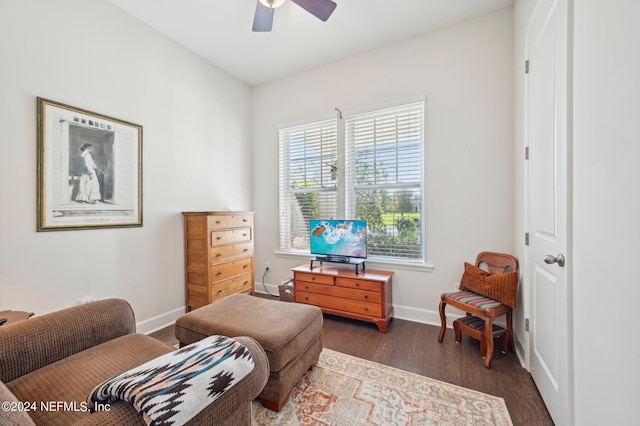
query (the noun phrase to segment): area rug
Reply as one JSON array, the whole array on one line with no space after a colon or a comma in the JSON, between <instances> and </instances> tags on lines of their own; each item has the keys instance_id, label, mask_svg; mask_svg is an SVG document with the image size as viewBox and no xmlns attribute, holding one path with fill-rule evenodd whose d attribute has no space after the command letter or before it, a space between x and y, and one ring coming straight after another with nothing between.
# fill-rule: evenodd
<instances>
[{"instance_id":1,"label":"area rug","mask_svg":"<svg viewBox=\"0 0 640 426\"><path fill-rule=\"evenodd\" d=\"M292 391L291 397L279 413L265 408L255 399L252 408L252 426L273 425L412 425L482 426L513 425L503 398L489 395L337 352L325 348L322 352L317 366L306 374Z\"/></svg>"}]
</instances>

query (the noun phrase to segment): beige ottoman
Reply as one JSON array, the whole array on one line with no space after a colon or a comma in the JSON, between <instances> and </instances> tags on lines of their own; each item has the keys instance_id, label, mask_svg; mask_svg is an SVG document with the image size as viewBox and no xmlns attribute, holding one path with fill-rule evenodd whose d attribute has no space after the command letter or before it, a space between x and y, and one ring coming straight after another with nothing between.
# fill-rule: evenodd
<instances>
[{"instance_id":1,"label":"beige ottoman","mask_svg":"<svg viewBox=\"0 0 640 426\"><path fill-rule=\"evenodd\" d=\"M279 412L288 399L292 389L308 369L316 365L322 348L322 326L323 318L320 308L304 304L290 303L264 299L244 294L234 294L185 314L176 321L175 334L181 345L187 345L211 335L217 334L230 337L249 336L255 339L266 352L270 367L270 374L268 382L259 396L262 405Z\"/></svg>"}]
</instances>

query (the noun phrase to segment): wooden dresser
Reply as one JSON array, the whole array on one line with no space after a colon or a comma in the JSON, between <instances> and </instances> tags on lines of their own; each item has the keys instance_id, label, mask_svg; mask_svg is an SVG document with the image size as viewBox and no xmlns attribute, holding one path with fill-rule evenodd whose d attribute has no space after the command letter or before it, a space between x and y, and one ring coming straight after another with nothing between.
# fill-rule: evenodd
<instances>
[{"instance_id":1,"label":"wooden dresser","mask_svg":"<svg viewBox=\"0 0 640 426\"><path fill-rule=\"evenodd\" d=\"M185 244L186 306L187 311L206 305L218 299L234 293L254 293L254 241L253 222L254 212L183 212L184 220Z\"/></svg>"},{"instance_id":2,"label":"wooden dresser","mask_svg":"<svg viewBox=\"0 0 640 426\"><path fill-rule=\"evenodd\" d=\"M294 274L295 294L295 302L317 305L326 313L375 323L381 332L386 332L390 321L393 316L392 295L392 280L393 272L378 270L365 270L357 274L353 268L330 266L326 264L310 269L309 263L292 269Z\"/></svg>"}]
</instances>

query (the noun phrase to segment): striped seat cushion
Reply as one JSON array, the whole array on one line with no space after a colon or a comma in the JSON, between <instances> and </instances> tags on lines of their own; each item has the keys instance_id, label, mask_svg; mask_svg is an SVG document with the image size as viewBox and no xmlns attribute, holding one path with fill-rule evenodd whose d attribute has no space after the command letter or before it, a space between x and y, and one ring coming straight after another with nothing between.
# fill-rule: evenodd
<instances>
[{"instance_id":1,"label":"striped seat cushion","mask_svg":"<svg viewBox=\"0 0 640 426\"><path fill-rule=\"evenodd\" d=\"M485 325L485 319L475 316L468 316L462 317L457 319L456 321L484 333ZM507 330L500 326L493 323L493 328L492 333L494 336L500 334L505 333Z\"/></svg>"},{"instance_id":2,"label":"striped seat cushion","mask_svg":"<svg viewBox=\"0 0 640 426\"><path fill-rule=\"evenodd\" d=\"M476 308L485 310L497 307L503 304L498 301L481 295L473 292L467 291L456 291L458 292L446 293L445 292L444 296L454 300L461 303L467 304Z\"/></svg>"}]
</instances>

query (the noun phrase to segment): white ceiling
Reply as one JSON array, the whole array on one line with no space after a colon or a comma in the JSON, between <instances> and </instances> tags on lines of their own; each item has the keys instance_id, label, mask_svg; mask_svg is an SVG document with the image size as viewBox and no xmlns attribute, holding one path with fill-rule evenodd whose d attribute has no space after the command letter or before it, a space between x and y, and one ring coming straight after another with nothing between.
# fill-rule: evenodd
<instances>
[{"instance_id":1,"label":"white ceiling","mask_svg":"<svg viewBox=\"0 0 640 426\"><path fill-rule=\"evenodd\" d=\"M290 1L276 9L272 33L254 33L251 29L257 0L108 0L113 4L142 21L239 79L251 85L263 83L307 69L413 37L437 28L507 7L513 5L513 0L335 0L337 8L327 22L323 22Z\"/></svg>"}]
</instances>

